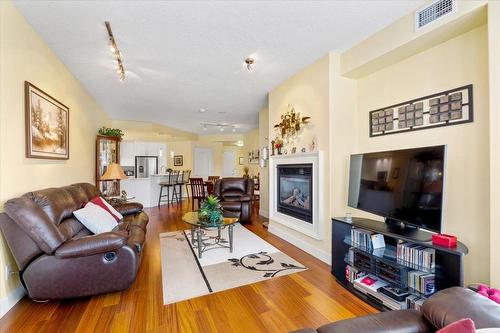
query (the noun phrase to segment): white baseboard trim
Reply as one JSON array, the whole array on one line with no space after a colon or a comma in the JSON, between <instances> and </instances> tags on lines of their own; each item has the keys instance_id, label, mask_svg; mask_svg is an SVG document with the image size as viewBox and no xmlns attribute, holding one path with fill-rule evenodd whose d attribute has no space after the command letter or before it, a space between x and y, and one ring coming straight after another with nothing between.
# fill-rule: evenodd
<instances>
[{"instance_id":1,"label":"white baseboard trim","mask_svg":"<svg viewBox=\"0 0 500 333\"><path fill-rule=\"evenodd\" d=\"M265 218L269 218L269 212L261 209L259 209L259 215L265 217Z\"/></svg>"},{"instance_id":2,"label":"white baseboard trim","mask_svg":"<svg viewBox=\"0 0 500 333\"><path fill-rule=\"evenodd\" d=\"M301 249L309 254L326 263L331 265L332 260L331 255L323 250L319 249L304 241L296 237L289 234L284 231L273 226L273 223L270 223L268 227L268 231L273 234L283 239Z\"/></svg>"},{"instance_id":3,"label":"white baseboard trim","mask_svg":"<svg viewBox=\"0 0 500 333\"><path fill-rule=\"evenodd\" d=\"M12 291L6 296L0 300L0 318L2 318L16 303L22 299L25 294L25 291L21 284L17 288Z\"/></svg>"}]
</instances>

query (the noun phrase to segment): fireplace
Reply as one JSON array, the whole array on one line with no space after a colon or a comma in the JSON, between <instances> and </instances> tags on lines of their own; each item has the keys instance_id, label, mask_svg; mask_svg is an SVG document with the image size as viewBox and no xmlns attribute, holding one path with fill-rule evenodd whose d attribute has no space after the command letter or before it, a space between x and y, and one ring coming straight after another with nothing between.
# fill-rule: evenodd
<instances>
[{"instance_id":1,"label":"fireplace","mask_svg":"<svg viewBox=\"0 0 500 333\"><path fill-rule=\"evenodd\" d=\"M277 165L277 192L278 196L277 205L277 211L282 213L312 224L313 220L313 214L312 210L313 204L313 180L312 176L313 164L287 164L285 165Z\"/></svg>"}]
</instances>

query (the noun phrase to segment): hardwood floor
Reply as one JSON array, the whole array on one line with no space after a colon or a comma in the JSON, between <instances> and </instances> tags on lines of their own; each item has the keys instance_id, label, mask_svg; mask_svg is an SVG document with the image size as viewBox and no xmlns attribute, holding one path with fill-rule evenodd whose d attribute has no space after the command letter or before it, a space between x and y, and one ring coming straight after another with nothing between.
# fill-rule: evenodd
<instances>
[{"instance_id":1,"label":"hardwood floor","mask_svg":"<svg viewBox=\"0 0 500 333\"><path fill-rule=\"evenodd\" d=\"M376 312L376 310L358 299L337 284L331 274L329 266L281 239L269 233L262 226L263 218L256 217L253 224L246 227L288 255L307 266L309 270L165 306L163 306L159 240L159 233L187 228L181 219L182 213L189 208L184 204L167 207L146 209L150 219L142 263L136 280L130 288L122 292L79 299L41 304L35 303L25 297L0 320L0 332L189 332L284 332L305 327L317 327L328 322Z\"/></svg>"}]
</instances>

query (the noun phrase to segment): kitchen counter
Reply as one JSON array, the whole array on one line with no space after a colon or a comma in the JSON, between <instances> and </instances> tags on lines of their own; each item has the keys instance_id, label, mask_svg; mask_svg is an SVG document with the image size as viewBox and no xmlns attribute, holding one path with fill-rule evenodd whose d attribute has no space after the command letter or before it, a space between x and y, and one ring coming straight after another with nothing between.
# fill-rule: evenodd
<instances>
[{"instance_id":1,"label":"kitchen counter","mask_svg":"<svg viewBox=\"0 0 500 333\"><path fill-rule=\"evenodd\" d=\"M169 180L167 179L168 174L156 174L146 178L131 178L123 180L120 183L121 189L126 191L129 196L133 196L137 199L133 200L141 203L145 207L154 207L158 205L158 201L160 192L160 187L159 183ZM182 193L184 198L186 197L185 188L183 186ZM166 198L162 198L165 200L161 205L167 204ZM170 199L172 196L172 190L170 190ZM166 194L166 189L164 189L163 194Z\"/></svg>"}]
</instances>

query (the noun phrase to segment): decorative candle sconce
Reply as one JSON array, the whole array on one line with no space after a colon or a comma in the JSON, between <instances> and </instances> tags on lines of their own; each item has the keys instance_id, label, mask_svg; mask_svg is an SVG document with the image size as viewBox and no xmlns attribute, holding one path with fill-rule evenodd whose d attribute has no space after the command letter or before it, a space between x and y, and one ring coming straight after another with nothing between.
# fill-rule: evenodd
<instances>
[{"instance_id":1,"label":"decorative candle sconce","mask_svg":"<svg viewBox=\"0 0 500 333\"><path fill-rule=\"evenodd\" d=\"M288 139L293 136L299 133L305 124L309 123L312 118L307 116L305 117L301 117L300 113L295 112L294 107L289 104L288 105L289 110L285 114L281 115L281 122L273 126L278 131L280 136L284 139Z\"/></svg>"}]
</instances>

